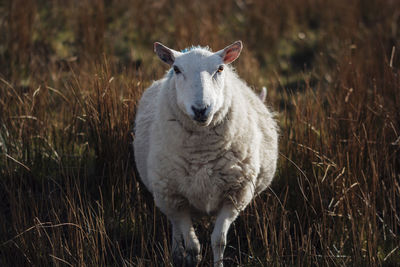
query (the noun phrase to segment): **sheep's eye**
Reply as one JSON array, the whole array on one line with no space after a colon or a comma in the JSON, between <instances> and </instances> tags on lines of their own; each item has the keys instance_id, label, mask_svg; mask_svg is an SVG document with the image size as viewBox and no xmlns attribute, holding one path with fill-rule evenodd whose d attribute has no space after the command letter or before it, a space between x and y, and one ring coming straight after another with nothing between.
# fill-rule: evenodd
<instances>
[{"instance_id":1,"label":"sheep's eye","mask_svg":"<svg viewBox=\"0 0 400 267\"><path fill-rule=\"evenodd\" d=\"M176 66L173 66L174 71L176 74L180 74L181 73L180 69Z\"/></svg>"},{"instance_id":2,"label":"sheep's eye","mask_svg":"<svg viewBox=\"0 0 400 267\"><path fill-rule=\"evenodd\" d=\"M217 71L218 73L219 71L219 73L223 71L224 67L222 64L221 67L220 65Z\"/></svg>"}]
</instances>

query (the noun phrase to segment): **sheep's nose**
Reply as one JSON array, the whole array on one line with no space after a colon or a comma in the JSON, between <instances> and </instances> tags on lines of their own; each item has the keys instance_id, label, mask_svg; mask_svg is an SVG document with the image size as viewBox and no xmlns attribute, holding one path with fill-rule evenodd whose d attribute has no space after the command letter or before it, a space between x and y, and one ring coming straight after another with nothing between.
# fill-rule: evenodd
<instances>
[{"instance_id":1,"label":"sheep's nose","mask_svg":"<svg viewBox=\"0 0 400 267\"><path fill-rule=\"evenodd\" d=\"M193 106L191 106L192 111L193 109L194 115L194 119L197 121L201 122L205 122L207 119L206 110L207 112L208 106L200 108L197 108Z\"/></svg>"}]
</instances>

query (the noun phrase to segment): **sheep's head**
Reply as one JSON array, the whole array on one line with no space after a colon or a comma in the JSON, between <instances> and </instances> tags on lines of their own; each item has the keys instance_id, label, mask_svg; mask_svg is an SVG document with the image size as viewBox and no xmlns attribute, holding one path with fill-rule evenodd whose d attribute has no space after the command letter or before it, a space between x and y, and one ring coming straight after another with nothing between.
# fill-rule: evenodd
<instances>
[{"instance_id":1,"label":"sheep's head","mask_svg":"<svg viewBox=\"0 0 400 267\"><path fill-rule=\"evenodd\" d=\"M236 42L219 51L214 53L205 48L195 47L185 51L179 52L169 48L157 42L154 45L154 50L160 59L171 66L170 74L175 83L177 99L177 103L180 109L196 123L203 126L208 126L211 122L215 113L221 108L224 102L225 73L224 68L239 57L242 47L242 41L236 41Z\"/></svg>"}]
</instances>

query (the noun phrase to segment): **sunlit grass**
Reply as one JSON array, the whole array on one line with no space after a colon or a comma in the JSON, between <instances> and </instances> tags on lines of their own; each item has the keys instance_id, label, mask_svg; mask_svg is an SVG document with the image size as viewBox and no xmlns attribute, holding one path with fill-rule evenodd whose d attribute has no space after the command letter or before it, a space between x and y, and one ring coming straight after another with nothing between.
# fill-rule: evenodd
<instances>
[{"instance_id":1,"label":"sunlit grass","mask_svg":"<svg viewBox=\"0 0 400 267\"><path fill-rule=\"evenodd\" d=\"M257 91L263 86L268 87L267 104L276 110L281 129L279 166L273 185L250 205L235 222L228 236L228 246L225 254L227 266L354 266L396 265L400 263L399 233L400 177L400 95L399 50L400 30L398 26L400 6L378 1L236 1L176 2L84 1L78 6L66 2L26 1L13 0L0 5L0 30L6 34L0 36L0 266L165 266L170 264L170 225L154 204L135 172L131 146L136 105L142 93L153 80L161 78L167 68L152 54L152 41L161 41L174 48L181 49L192 44L208 45L217 50L237 39L242 39L246 48L235 65L239 74ZM212 224L201 218L196 227L202 246L203 261L199 266L209 266L212 260L209 238Z\"/></svg>"}]
</instances>

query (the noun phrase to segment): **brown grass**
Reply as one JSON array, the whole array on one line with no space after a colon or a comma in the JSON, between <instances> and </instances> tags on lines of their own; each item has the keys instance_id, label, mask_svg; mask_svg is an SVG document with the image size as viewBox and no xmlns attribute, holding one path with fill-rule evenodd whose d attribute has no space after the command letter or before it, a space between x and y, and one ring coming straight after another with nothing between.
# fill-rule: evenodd
<instances>
[{"instance_id":1,"label":"brown grass","mask_svg":"<svg viewBox=\"0 0 400 267\"><path fill-rule=\"evenodd\" d=\"M179 50L191 44L209 45L217 50L237 39L244 40L245 50L236 64L240 76L257 90L265 84L268 88L267 102L278 112L281 129L279 169L273 185L246 209L232 226L225 255L227 266L400 266L400 91L400 6L397 1L359 0L231 1L78 1L67 1L13 0L0 4L0 77L0 266L164 266L169 264L170 228L167 219L155 208L152 198L135 174L130 144L134 137L131 131L138 99L149 84L163 75L165 68L152 53L152 42L160 41ZM197 225L197 232L202 242L203 266L209 266L212 260L209 237L212 224L204 220Z\"/></svg>"}]
</instances>

